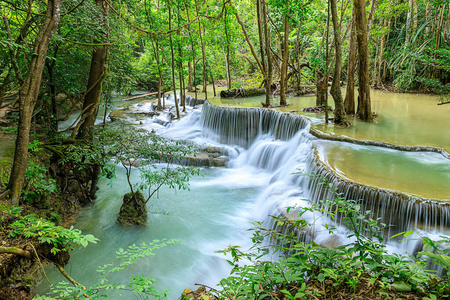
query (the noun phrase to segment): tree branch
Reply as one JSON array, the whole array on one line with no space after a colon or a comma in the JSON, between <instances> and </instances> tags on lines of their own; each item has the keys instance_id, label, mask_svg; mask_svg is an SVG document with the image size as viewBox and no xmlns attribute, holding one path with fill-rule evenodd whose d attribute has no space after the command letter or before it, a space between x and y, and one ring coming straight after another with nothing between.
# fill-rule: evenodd
<instances>
[{"instance_id":1,"label":"tree branch","mask_svg":"<svg viewBox=\"0 0 450 300\"><path fill-rule=\"evenodd\" d=\"M81 285L82 289L87 289L83 285L75 281L65 270L61 265L55 263L54 265L55 265L63 276L71 283L76 287Z\"/></svg>"},{"instance_id":2,"label":"tree branch","mask_svg":"<svg viewBox=\"0 0 450 300\"><path fill-rule=\"evenodd\" d=\"M24 257L31 259L35 258L34 257L29 251L14 247L6 247L0 246L0 254L12 254Z\"/></svg>"}]
</instances>

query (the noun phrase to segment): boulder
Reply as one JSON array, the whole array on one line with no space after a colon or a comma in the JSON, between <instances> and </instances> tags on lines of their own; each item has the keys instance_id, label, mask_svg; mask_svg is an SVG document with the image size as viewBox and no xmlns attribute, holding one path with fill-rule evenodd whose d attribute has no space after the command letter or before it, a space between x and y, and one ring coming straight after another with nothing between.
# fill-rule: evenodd
<instances>
[{"instance_id":1,"label":"boulder","mask_svg":"<svg viewBox=\"0 0 450 300\"><path fill-rule=\"evenodd\" d=\"M140 191L135 191L134 196L131 192L124 195L123 199L123 203L120 209L119 215L117 219L117 222L122 225L147 225L147 210L144 196L142 194Z\"/></svg>"}]
</instances>

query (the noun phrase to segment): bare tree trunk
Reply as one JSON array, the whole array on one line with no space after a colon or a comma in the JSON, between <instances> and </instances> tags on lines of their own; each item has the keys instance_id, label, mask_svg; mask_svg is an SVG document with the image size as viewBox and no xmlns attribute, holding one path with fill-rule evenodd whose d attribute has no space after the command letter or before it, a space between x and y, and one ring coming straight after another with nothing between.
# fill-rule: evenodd
<instances>
[{"instance_id":1,"label":"bare tree trunk","mask_svg":"<svg viewBox=\"0 0 450 300\"><path fill-rule=\"evenodd\" d=\"M191 46L192 57L193 71L193 81L194 87L193 87L195 94L195 101L194 105L197 105L197 97L196 78L196 66L195 51L194 42L191 34L190 27L189 7L185 0L186 16L187 16L188 28L188 33ZM192 90L192 86L191 84L191 88ZM191 76L191 71L190 74Z\"/></svg>"},{"instance_id":2,"label":"bare tree trunk","mask_svg":"<svg viewBox=\"0 0 450 300\"><path fill-rule=\"evenodd\" d=\"M24 81L19 91L19 116L18 129L15 147L15 152L13 166L11 172L8 186L10 199L13 205L18 205L24 181L24 177L27 166L27 158L30 129L32 116L39 92L43 70L49 45L60 19L62 0L48 0L45 20L38 33L34 42L33 50L33 54L29 68L29 72Z\"/></svg>"},{"instance_id":3,"label":"bare tree trunk","mask_svg":"<svg viewBox=\"0 0 450 300\"><path fill-rule=\"evenodd\" d=\"M356 22L356 26L358 50L358 67L359 89L359 111L358 111L360 119L364 121L373 121L373 115L371 109L370 89L369 80L369 57L367 24L365 8L365 0L354 0L354 13Z\"/></svg>"},{"instance_id":4,"label":"bare tree trunk","mask_svg":"<svg viewBox=\"0 0 450 300\"><path fill-rule=\"evenodd\" d=\"M162 91L161 92L162 86L162 73L161 62L159 52L159 44L157 39L155 37L155 44L154 42L155 50L155 54L158 67L158 92L157 99L158 97L157 108L159 109L163 109L165 108L164 106L166 105L162 105L161 101Z\"/></svg>"},{"instance_id":5,"label":"bare tree trunk","mask_svg":"<svg viewBox=\"0 0 450 300\"><path fill-rule=\"evenodd\" d=\"M287 74L289 55L289 22L288 17L285 13L284 18L284 38L283 43L282 62L281 66L280 83L280 105L287 105L286 95L287 85Z\"/></svg>"},{"instance_id":6,"label":"bare tree trunk","mask_svg":"<svg viewBox=\"0 0 450 300\"><path fill-rule=\"evenodd\" d=\"M407 47L410 41L411 31L412 14L413 6L413 0L409 0L408 13L407 11L406 29L405 44L405 48Z\"/></svg>"},{"instance_id":7,"label":"bare tree trunk","mask_svg":"<svg viewBox=\"0 0 450 300\"><path fill-rule=\"evenodd\" d=\"M169 38L170 45L171 51L171 57L172 61L171 65L172 73L172 81L174 96L176 111L177 118L180 119L180 115L178 102L176 92L175 72L175 62L173 44L172 36L170 33ZM168 6L169 18L169 31L173 30L172 29L171 17L171 5L170 1Z\"/></svg>"},{"instance_id":8,"label":"bare tree trunk","mask_svg":"<svg viewBox=\"0 0 450 300\"><path fill-rule=\"evenodd\" d=\"M183 53L180 40L177 41L178 53L178 71L179 75L180 93L180 104L183 108L182 112L186 112L185 100L184 76L183 63ZM179 7L177 10L178 24L178 26L181 26L181 10ZM181 31L177 30L177 33L180 37L180 32Z\"/></svg>"},{"instance_id":9,"label":"bare tree trunk","mask_svg":"<svg viewBox=\"0 0 450 300\"><path fill-rule=\"evenodd\" d=\"M230 89L231 89L231 81L230 62L230 53L228 29L227 20L227 10L225 7L224 18L224 27L226 39L226 63L227 83L227 88Z\"/></svg>"},{"instance_id":10,"label":"bare tree trunk","mask_svg":"<svg viewBox=\"0 0 450 300\"><path fill-rule=\"evenodd\" d=\"M273 68L272 59L271 46L270 31L267 20L268 12L267 6L266 5L264 1L262 1L262 8L264 27L263 26L265 44L265 48L267 59L267 68L266 91L266 106L270 106L271 90L272 81L273 73Z\"/></svg>"},{"instance_id":11,"label":"bare tree trunk","mask_svg":"<svg viewBox=\"0 0 450 300\"><path fill-rule=\"evenodd\" d=\"M325 81L324 74L319 70L320 68L320 64L316 62L316 65L314 69L314 73L316 84L316 106L320 106L325 105L325 100L327 89L325 84L327 84ZM325 40L327 32L328 24L329 20L328 19L325 27L324 34L323 34L319 48L319 52L318 56L320 60L323 47L325 43Z\"/></svg>"},{"instance_id":12,"label":"bare tree trunk","mask_svg":"<svg viewBox=\"0 0 450 300\"><path fill-rule=\"evenodd\" d=\"M77 139L85 140L92 144L94 133L94 127L98 112L102 90L102 85L106 75L106 64L109 54L109 45L103 45L96 48L93 52L91 60L90 72L87 87L87 92L84 99L83 108L84 113L82 114L78 127L77 125L78 130L73 131L72 138L76 134ZM95 199L98 181L98 177L101 171L101 167L98 165L93 166L90 173L91 184L89 194L89 199ZM107 33L109 32L108 25L109 5L106 0L96 0L96 5L102 9L102 15L98 17L102 19L101 23ZM98 43L105 42L99 40ZM108 37L109 33L105 35Z\"/></svg>"},{"instance_id":13,"label":"bare tree trunk","mask_svg":"<svg viewBox=\"0 0 450 300\"><path fill-rule=\"evenodd\" d=\"M264 106L266 107L270 106L270 85L268 82L268 72L265 59L265 54L270 58L270 53L265 53L263 31L263 22L265 26L266 25L261 15L265 14L264 1L260 0L256 0L256 9L257 19L258 31L259 41L261 60L262 70L261 70L264 80L263 78L264 85L266 89L266 98ZM267 90L269 86L269 91Z\"/></svg>"},{"instance_id":14,"label":"bare tree trunk","mask_svg":"<svg viewBox=\"0 0 450 300\"><path fill-rule=\"evenodd\" d=\"M342 50L340 26L337 14L336 0L330 0L333 26L335 47L335 65L332 83L330 92L333 97L335 104L334 116L334 120L335 124L340 124L346 122L346 115L344 107L344 102L341 91L340 87L340 83L342 64Z\"/></svg>"},{"instance_id":15,"label":"bare tree trunk","mask_svg":"<svg viewBox=\"0 0 450 300\"><path fill-rule=\"evenodd\" d=\"M374 18L377 5L377 0L372 0L371 8L368 19L368 31L370 35L370 33L373 21Z\"/></svg>"},{"instance_id":16,"label":"bare tree trunk","mask_svg":"<svg viewBox=\"0 0 450 300\"><path fill-rule=\"evenodd\" d=\"M202 92L204 92L205 96L205 100L207 100L207 80L208 76L207 72L206 53L206 48L205 41L202 36L202 30L200 30L199 35L200 33L200 37L202 48L203 72L203 87ZM203 26L203 33L205 28ZM199 21L199 25L200 27L200 23Z\"/></svg>"},{"instance_id":17,"label":"bare tree trunk","mask_svg":"<svg viewBox=\"0 0 450 300\"><path fill-rule=\"evenodd\" d=\"M211 82L213 89L213 93L214 97L216 97L216 93L215 82L213 75L211 66L210 66L208 62L209 72L210 70L210 76Z\"/></svg>"},{"instance_id":18,"label":"bare tree trunk","mask_svg":"<svg viewBox=\"0 0 450 300\"><path fill-rule=\"evenodd\" d=\"M190 92L194 91L193 90L193 73L192 62L190 61L188 61L188 86L187 90Z\"/></svg>"},{"instance_id":19,"label":"bare tree trunk","mask_svg":"<svg viewBox=\"0 0 450 300\"><path fill-rule=\"evenodd\" d=\"M94 134L93 130L98 113L98 108L100 101L102 90L102 83L106 75L106 63L109 53L109 46L105 45L96 47L92 54L90 72L87 87L87 92L84 99L83 108L84 113L81 117L78 133L74 131L77 135L77 139L86 140L90 142L92 141ZM96 0L96 4L103 9L103 13L99 18L103 19L102 23L106 30L107 26L108 28L107 19L110 8L106 0ZM103 41L97 41L100 43Z\"/></svg>"},{"instance_id":20,"label":"bare tree trunk","mask_svg":"<svg viewBox=\"0 0 450 300\"><path fill-rule=\"evenodd\" d=\"M347 86L346 95L344 103L346 114L351 115L355 115L355 102L354 89L355 83L356 61L356 38L355 23L355 19L353 16L351 21L352 25L349 44L348 64L347 69Z\"/></svg>"}]
</instances>

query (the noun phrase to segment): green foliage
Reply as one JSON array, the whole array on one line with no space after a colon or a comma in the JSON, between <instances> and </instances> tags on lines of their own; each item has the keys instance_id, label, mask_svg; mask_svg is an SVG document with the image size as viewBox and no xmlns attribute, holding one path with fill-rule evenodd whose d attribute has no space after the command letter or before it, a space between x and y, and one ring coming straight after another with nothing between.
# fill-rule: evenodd
<instances>
[{"instance_id":1,"label":"green foliage","mask_svg":"<svg viewBox=\"0 0 450 300\"><path fill-rule=\"evenodd\" d=\"M95 243L99 240L91 235L83 235L81 231L72 226L68 229L61 226L56 226L54 223L44 219L39 218L34 215L26 215L13 223L8 227L11 229L9 236L13 238L18 237L34 240L40 243L46 243L52 246L51 252L54 254L60 251L68 251L79 245L85 247L90 243ZM21 212L16 209L15 211L11 211L11 214L16 215Z\"/></svg>"},{"instance_id":2,"label":"green foliage","mask_svg":"<svg viewBox=\"0 0 450 300\"><path fill-rule=\"evenodd\" d=\"M25 173L25 179L27 183L25 187L22 192L26 199L31 203L41 200L43 200L39 198L45 197L48 195L57 191L56 182L55 180L47 177L48 169L43 166L33 162L29 162L29 165Z\"/></svg>"},{"instance_id":3,"label":"green foliage","mask_svg":"<svg viewBox=\"0 0 450 300\"><path fill-rule=\"evenodd\" d=\"M52 299L77 299L88 296L91 299L96 299L106 297L112 292L116 293L122 291L129 291L135 293L140 297L146 297L144 298L153 297L159 299L166 299L169 292L168 290L158 291L154 284L154 280L151 276L139 275L135 275L129 279L127 283L110 283L108 277L110 274L118 272L136 263L137 260L156 255L154 251L170 245L179 244L180 242L176 240L155 240L148 244L144 242L139 245L134 244L125 249L120 249L116 252L117 264L108 264L100 267L97 271L99 275L97 284L84 288L80 285L76 287L71 286L65 282L60 282L56 287L52 287L50 294L45 296L39 296L35 299L45 300Z\"/></svg>"},{"instance_id":4,"label":"green foliage","mask_svg":"<svg viewBox=\"0 0 450 300\"><path fill-rule=\"evenodd\" d=\"M357 202L345 200L334 192L334 198L323 201L321 208L316 207L302 208L288 208L286 213L299 212L298 218L274 218L277 225L271 229L264 228L261 223L255 224L253 240L254 244L249 253L243 251L236 245L219 252L231 255L232 259L228 261L233 267L230 277L223 279L220 284L224 289L216 294L221 299L290 299L333 298L335 293L350 295L358 289L374 290L388 298L395 294L391 291L403 292L414 291L423 295L428 295L428 299L436 299L440 297L447 297L450 285L445 278L440 279L435 277L432 271L427 270L427 265L430 261L448 270L450 266L450 259L446 255L450 250L439 250L438 246L449 242L448 238L437 242L424 238L424 251L420 253L423 257L415 258L404 255L388 254L382 241L380 232L384 226L369 217L369 212L362 212ZM333 248L322 247L313 242L306 243L299 240L299 233L308 232L311 225L300 217L305 213L314 211L327 212L333 218L340 217L348 227L350 232L348 236L350 243ZM275 242L270 247L282 255L279 261L267 261L263 255L269 253L267 246L267 238ZM321 183L333 191L331 186L325 180ZM326 224L324 228L331 233L334 229ZM239 263L244 259L250 260L251 264ZM402 235L409 236L413 232L407 232ZM374 239L368 237L379 237Z\"/></svg>"},{"instance_id":5,"label":"green foliage","mask_svg":"<svg viewBox=\"0 0 450 300\"><path fill-rule=\"evenodd\" d=\"M189 181L190 177L199 174L199 169L180 165L175 165L176 162L182 164L183 158L188 155L194 156L197 151L196 147L187 141L166 139L144 129L130 129L129 125L122 123L116 123L111 126L101 133L101 139L107 152L111 155L115 164L121 164L126 170L127 178L131 192L148 190L147 202L162 186L166 186L172 189L189 189ZM139 167L140 171L140 181L134 184L129 180L134 167ZM160 164L165 164L162 168Z\"/></svg>"},{"instance_id":6,"label":"green foliage","mask_svg":"<svg viewBox=\"0 0 450 300\"><path fill-rule=\"evenodd\" d=\"M28 146L29 150L30 156L28 160L28 165L27 169L25 173L25 186L22 191L22 194L27 200L30 204L34 204L46 202L45 196L46 198L48 195L57 191L56 181L48 176L48 168L44 166L42 162L39 158L40 154L43 149L43 143L34 139Z\"/></svg>"}]
</instances>

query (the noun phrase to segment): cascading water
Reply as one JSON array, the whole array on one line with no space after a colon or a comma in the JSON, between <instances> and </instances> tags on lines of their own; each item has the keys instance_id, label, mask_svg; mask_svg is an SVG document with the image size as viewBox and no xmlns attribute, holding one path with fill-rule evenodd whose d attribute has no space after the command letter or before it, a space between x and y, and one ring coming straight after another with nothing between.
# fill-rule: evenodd
<instances>
[{"instance_id":1,"label":"cascading water","mask_svg":"<svg viewBox=\"0 0 450 300\"><path fill-rule=\"evenodd\" d=\"M264 169L274 173L270 185L263 194L259 207L272 206L259 215L263 218L269 214L274 214L274 206L282 208L288 205L296 204L296 199L289 199L287 190L296 198L308 199L311 204L321 205L321 200L335 197L334 193L325 188L321 181L325 178L328 183L332 183L336 192L346 199L360 200L362 211L371 210L373 218L389 225L383 234L387 238L397 233L414 229L429 232L447 233L450 223L450 212L448 203L435 201L413 197L409 195L380 188L367 186L343 178L330 169L318 158L313 146L315 138L309 134L309 123L302 117L280 113L276 111L253 108L249 109L241 108L226 108L217 106L205 105L202 117L203 135L221 142L240 145L249 149L238 158L230 164L234 167L252 166ZM293 175L296 171L306 175ZM314 174L314 178L307 177ZM341 221L338 217L337 222Z\"/></svg>"},{"instance_id":2,"label":"cascading water","mask_svg":"<svg viewBox=\"0 0 450 300\"><path fill-rule=\"evenodd\" d=\"M103 241L99 245L75 251L71 260L74 273L82 266L81 275L73 274L74 278L86 277L99 265L108 263L113 259L115 250L142 241L158 238L177 238L185 243L184 248L176 247L157 254L157 259L142 262L129 273L149 273L155 276L158 287L172 289L171 299L177 299L184 288L195 288L194 283L216 285L219 279L228 275L229 270L223 256L213 253L230 245L250 246L250 238L247 228L251 226L248 222L268 220L268 215L286 214L286 206L306 207L330 196L317 181L301 174L315 173L321 177L327 177L348 199L363 199L364 209L372 210L376 217L384 217L387 224L396 223L397 229L388 229L387 236L400 230L419 228L438 231L444 233L449 224L448 206L436 202L415 200L406 195L369 187L341 178L318 159L314 145L317 139L310 134L310 122L305 118L266 109L248 108L227 108L215 106L206 103L202 109L190 109L188 115L177 122L164 126L154 118L143 121L142 127L153 130L166 137L188 139L199 144L207 143L225 148L231 159L228 168L203 170L205 177L192 179L191 192L179 192L175 196L167 190L162 190L160 197L163 201L156 200L150 210L165 210L169 215L151 214L149 227L143 228L122 228L115 223L122 196L128 188L119 184L125 181L121 173L114 189L109 189L104 181L96 205L85 212L78 224L86 233L92 233ZM305 240L314 239L316 243L331 246L345 243L347 228L338 224L332 236L321 225L333 222L325 215L312 211L301 216L315 225L302 233ZM402 251L408 247L413 250L414 244L407 246L392 246L392 251ZM57 276L48 271L50 278ZM161 114L160 119L168 118Z\"/></svg>"}]
</instances>

